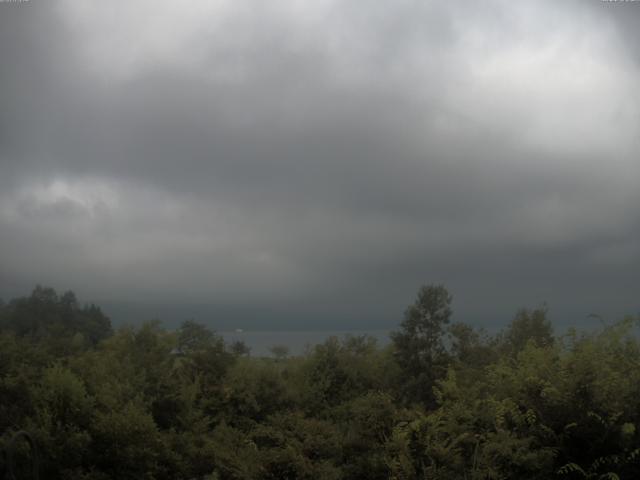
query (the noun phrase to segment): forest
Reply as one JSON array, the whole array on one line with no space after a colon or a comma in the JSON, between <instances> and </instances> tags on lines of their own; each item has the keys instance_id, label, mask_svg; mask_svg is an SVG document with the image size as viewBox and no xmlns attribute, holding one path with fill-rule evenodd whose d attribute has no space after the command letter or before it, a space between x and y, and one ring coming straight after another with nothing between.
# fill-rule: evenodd
<instances>
[{"instance_id":1,"label":"forest","mask_svg":"<svg viewBox=\"0 0 640 480\"><path fill-rule=\"evenodd\" d=\"M545 307L519 310L499 333L490 335L467 324L452 321L453 297L442 285L421 286L413 303L407 307L386 347L367 336L331 337L300 355L290 355L281 347L268 357L253 356L244 343L229 343L203 324L187 320L176 330L167 330L157 320L116 329L98 306L82 304L72 292L62 293L38 285L29 296L0 303L0 452L0 478L29 478L33 453L24 441L15 446L15 471L9 472L7 450L16 431L28 431L39 450L39 477L47 480L166 479L236 480L439 479L632 479L640 475L640 344L636 334L640 318L632 316L591 329L554 332Z\"/></svg>"}]
</instances>

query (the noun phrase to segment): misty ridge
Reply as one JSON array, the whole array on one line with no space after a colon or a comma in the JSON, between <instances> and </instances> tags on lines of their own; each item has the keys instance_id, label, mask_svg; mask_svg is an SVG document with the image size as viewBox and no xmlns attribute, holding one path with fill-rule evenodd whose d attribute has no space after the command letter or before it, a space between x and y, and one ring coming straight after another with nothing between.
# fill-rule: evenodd
<instances>
[{"instance_id":1,"label":"misty ridge","mask_svg":"<svg viewBox=\"0 0 640 480\"><path fill-rule=\"evenodd\" d=\"M506 1L193 0L187 3L158 0L0 0L0 478L68 480L458 480L635 479L640 477L640 214L640 1L576 0Z\"/></svg>"}]
</instances>

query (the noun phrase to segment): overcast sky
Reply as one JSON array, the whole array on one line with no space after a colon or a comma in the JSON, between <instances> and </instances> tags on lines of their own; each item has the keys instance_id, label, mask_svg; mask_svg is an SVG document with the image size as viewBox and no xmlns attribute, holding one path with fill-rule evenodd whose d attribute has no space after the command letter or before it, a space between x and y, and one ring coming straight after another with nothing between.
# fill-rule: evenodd
<instances>
[{"instance_id":1,"label":"overcast sky","mask_svg":"<svg viewBox=\"0 0 640 480\"><path fill-rule=\"evenodd\" d=\"M640 312L640 2L571 1L275 0L146 1L32 0L0 3L0 298L26 294L38 283L76 292L81 300L100 301L115 318L151 315L170 320L189 316L218 325L303 329L395 327L421 283L444 283L453 294L456 319L487 326L506 323L518 307L547 304L558 324L579 323L591 312L611 318Z\"/></svg>"}]
</instances>

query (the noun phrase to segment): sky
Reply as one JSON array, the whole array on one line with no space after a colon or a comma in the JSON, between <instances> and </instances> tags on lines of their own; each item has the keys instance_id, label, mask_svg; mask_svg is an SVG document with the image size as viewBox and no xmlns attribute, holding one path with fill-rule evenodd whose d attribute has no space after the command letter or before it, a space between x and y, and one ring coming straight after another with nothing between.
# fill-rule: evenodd
<instances>
[{"instance_id":1,"label":"sky","mask_svg":"<svg viewBox=\"0 0 640 480\"><path fill-rule=\"evenodd\" d=\"M220 328L285 329L366 329L395 327L422 284L444 284L454 296L454 319L490 328L508 322L518 308L546 305L558 326L587 322L591 313L612 320L640 310L640 2L564 1L290 0L129 1L63 0L0 2L0 299L27 294L37 283L75 292L81 300L98 302L117 322L156 317L170 322L191 317Z\"/></svg>"}]
</instances>

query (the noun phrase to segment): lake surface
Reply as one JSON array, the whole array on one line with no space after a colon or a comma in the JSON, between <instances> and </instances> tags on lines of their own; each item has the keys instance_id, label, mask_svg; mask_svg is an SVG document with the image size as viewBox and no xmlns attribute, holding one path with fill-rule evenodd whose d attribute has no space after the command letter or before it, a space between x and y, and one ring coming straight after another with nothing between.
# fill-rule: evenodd
<instances>
[{"instance_id":1,"label":"lake surface","mask_svg":"<svg viewBox=\"0 0 640 480\"><path fill-rule=\"evenodd\" d=\"M271 355L269 349L276 345L286 346L292 355L299 355L304 353L306 349L318 344L323 343L329 337L334 336L341 338L349 335L356 336L367 335L376 339L379 346L387 345L390 341L389 336L390 330L381 330L361 331L354 330L350 331L244 331L240 332L234 331L222 331L217 333L223 336L226 342L243 341L251 350L251 356L260 356Z\"/></svg>"}]
</instances>

